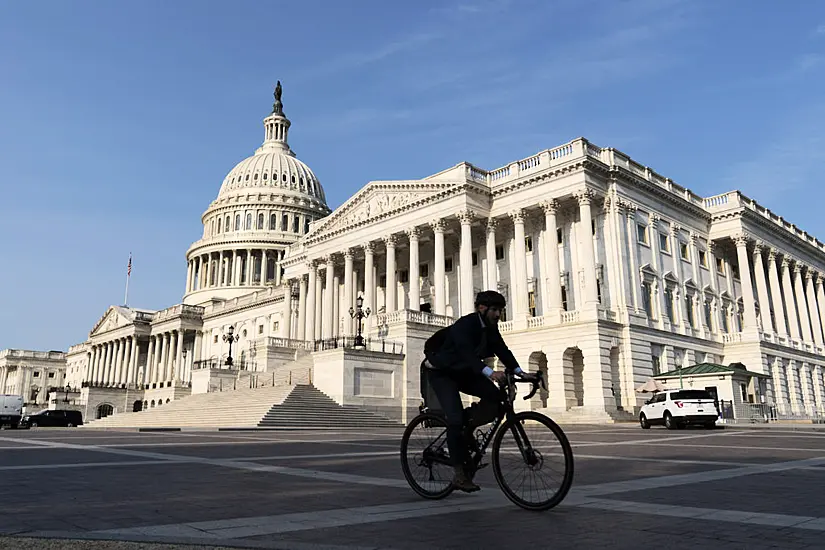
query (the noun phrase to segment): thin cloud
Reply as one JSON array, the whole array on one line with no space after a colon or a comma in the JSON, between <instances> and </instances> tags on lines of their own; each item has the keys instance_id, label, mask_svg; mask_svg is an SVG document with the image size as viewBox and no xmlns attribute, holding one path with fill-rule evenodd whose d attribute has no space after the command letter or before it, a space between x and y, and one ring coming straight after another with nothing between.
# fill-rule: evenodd
<instances>
[{"instance_id":1,"label":"thin cloud","mask_svg":"<svg viewBox=\"0 0 825 550\"><path fill-rule=\"evenodd\" d=\"M818 26L815 32L818 35L825 35L825 24L822 24Z\"/></svg>"}]
</instances>

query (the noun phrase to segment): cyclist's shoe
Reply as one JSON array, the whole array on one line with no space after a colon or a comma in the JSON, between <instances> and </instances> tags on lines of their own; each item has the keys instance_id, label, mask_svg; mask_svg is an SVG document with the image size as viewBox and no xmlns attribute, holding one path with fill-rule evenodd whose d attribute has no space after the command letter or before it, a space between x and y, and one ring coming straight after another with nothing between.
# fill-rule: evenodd
<instances>
[{"instance_id":1,"label":"cyclist's shoe","mask_svg":"<svg viewBox=\"0 0 825 550\"><path fill-rule=\"evenodd\" d=\"M472 492L480 490L480 487L474 483L466 473L463 467L455 467L455 476L452 482L452 486L464 492Z\"/></svg>"}]
</instances>

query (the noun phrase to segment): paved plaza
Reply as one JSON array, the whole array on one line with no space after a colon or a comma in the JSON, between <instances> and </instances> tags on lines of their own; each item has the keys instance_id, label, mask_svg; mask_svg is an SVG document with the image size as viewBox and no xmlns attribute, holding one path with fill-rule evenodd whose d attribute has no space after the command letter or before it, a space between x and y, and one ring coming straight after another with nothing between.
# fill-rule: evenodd
<instances>
[{"instance_id":1,"label":"paved plaza","mask_svg":"<svg viewBox=\"0 0 825 550\"><path fill-rule=\"evenodd\" d=\"M810 427L756 429L737 426L714 430L642 430L636 425L565 426L577 456L574 486L563 504L547 512L527 512L510 503L499 490L489 467L477 475L482 491L468 495L456 493L441 502L426 501L413 494L402 477L398 450L401 430L325 431L225 431L147 432L80 429L44 429L0 432L0 494L4 507L0 520L0 548L167 548L160 542L203 547L318 549L418 548L638 548L665 542L668 548L808 548L821 547L825 531L825 432ZM86 539L76 546L63 539ZM138 541L157 544L131 545L122 541ZM97 545L89 540L121 541Z\"/></svg>"}]
</instances>

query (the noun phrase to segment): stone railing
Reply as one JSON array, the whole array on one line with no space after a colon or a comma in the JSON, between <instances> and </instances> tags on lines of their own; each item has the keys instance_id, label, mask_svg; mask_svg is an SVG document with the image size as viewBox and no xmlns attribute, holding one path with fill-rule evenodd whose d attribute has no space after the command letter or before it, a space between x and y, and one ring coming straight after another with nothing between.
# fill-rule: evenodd
<instances>
[{"instance_id":1,"label":"stone railing","mask_svg":"<svg viewBox=\"0 0 825 550\"><path fill-rule=\"evenodd\" d=\"M180 316L191 317L199 317L204 313L205 307L183 304L178 304L157 312L153 318L154 323Z\"/></svg>"},{"instance_id":2,"label":"stone railing","mask_svg":"<svg viewBox=\"0 0 825 550\"><path fill-rule=\"evenodd\" d=\"M311 341L278 337L266 337L257 339L254 343L256 347L260 345L264 345L284 348L293 349L300 349L311 350L313 346Z\"/></svg>"},{"instance_id":3,"label":"stone railing","mask_svg":"<svg viewBox=\"0 0 825 550\"><path fill-rule=\"evenodd\" d=\"M313 346L312 351L322 351L336 349L349 349L396 354L403 355L404 343L381 339L362 338L362 342L357 345L354 337L338 337L319 340L312 342Z\"/></svg>"},{"instance_id":4,"label":"stone railing","mask_svg":"<svg viewBox=\"0 0 825 550\"><path fill-rule=\"evenodd\" d=\"M432 313L406 309L386 313L376 314L374 318L374 322L377 326L398 324L406 322L412 322L434 326L444 327L450 325L454 320L452 317L439 315Z\"/></svg>"},{"instance_id":5,"label":"stone railing","mask_svg":"<svg viewBox=\"0 0 825 550\"><path fill-rule=\"evenodd\" d=\"M705 198L703 202L704 208L711 212L716 212L741 208L748 209L795 236L820 250L825 251L825 245L812 235L786 220L760 204L744 195L738 191L731 191L716 196Z\"/></svg>"},{"instance_id":6,"label":"stone railing","mask_svg":"<svg viewBox=\"0 0 825 550\"><path fill-rule=\"evenodd\" d=\"M579 321L580 317L578 309L571 311L565 311L561 313L561 323L564 324L575 323Z\"/></svg>"},{"instance_id":7,"label":"stone railing","mask_svg":"<svg viewBox=\"0 0 825 550\"><path fill-rule=\"evenodd\" d=\"M135 314L135 321L151 322L154 318L156 314L142 311L136 311Z\"/></svg>"},{"instance_id":8,"label":"stone railing","mask_svg":"<svg viewBox=\"0 0 825 550\"><path fill-rule=\"evenodd\" d=\"M278 295L282 295L284 291L282 287L268 287L268 288L256 291L245 295L221 302L218 302L206 307L204 313L207 315L215 314L224 311L246 306L253 305L267 298L271 298Z\"/></svg>"},{"instance_id":9,"label":"stone railing","mask_svg":"<svg viewBox=\"0 0 825 550\"><path fill-rule=\"evenodd\" d=\"M27 350L7 349L0 352L0 358L21 358L32 359L55 360L66 360L66 353L61 351L37 351Z\"/></svg>"},{"instance_id":10,"label":"stone railing","mask_svg":"<svg viewBox=\"0 0 825 550\"><path fill-rule=\"evenodd\" d=\"M722 334L722 343L735 343L742 342L742 332L736 332L734 333L726 333Z\"/></svg>"}]
</instances>

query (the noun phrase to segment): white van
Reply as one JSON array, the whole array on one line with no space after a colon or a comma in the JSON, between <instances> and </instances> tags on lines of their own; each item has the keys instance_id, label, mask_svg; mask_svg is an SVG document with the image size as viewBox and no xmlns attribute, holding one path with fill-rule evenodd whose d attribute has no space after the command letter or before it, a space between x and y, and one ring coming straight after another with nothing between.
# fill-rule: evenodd
<instances>
[{"instance_id":1,"label":"white van","mask_svg":"<svg viewBox=\"0 0 825 550\"><path fill-rule=\"evenodd\" d=\"M14 428L18 428L22 415L23 397L19 395L4 394L0 394L0 428L7 426Z\"/></svg>"}]
</instances>

